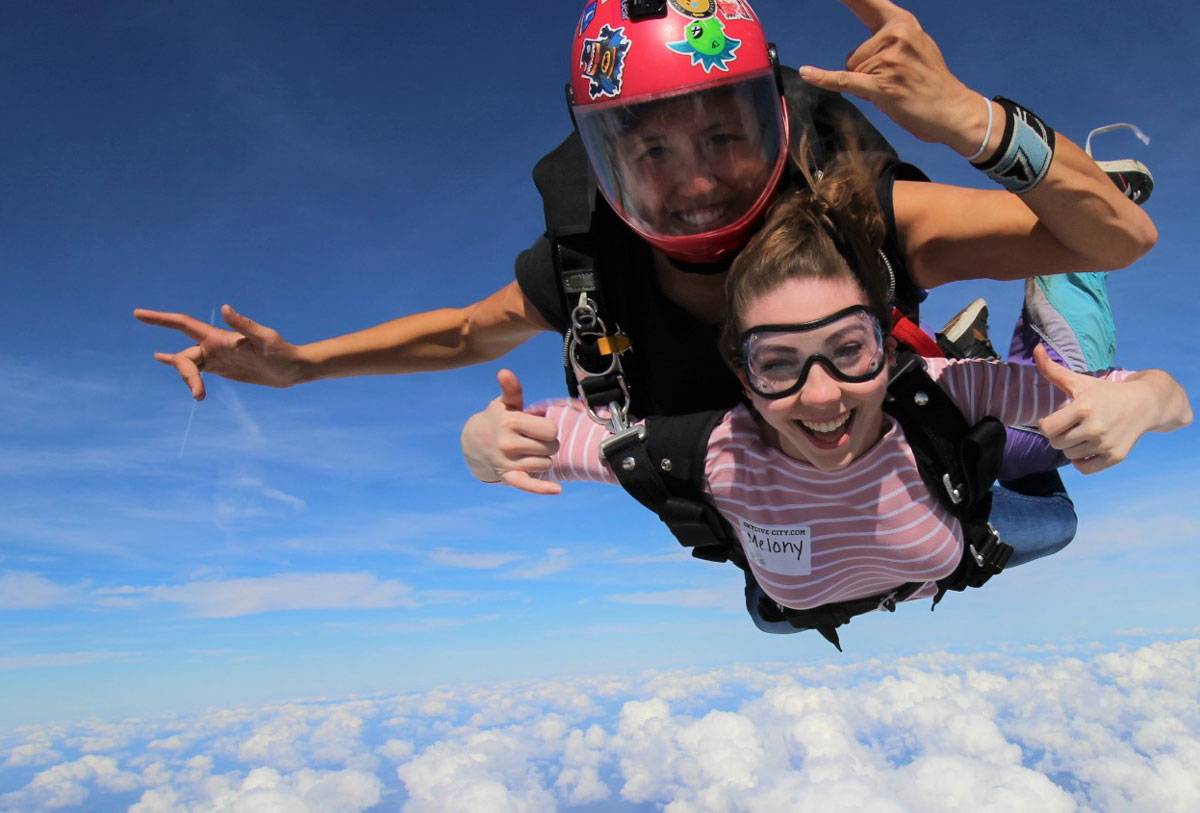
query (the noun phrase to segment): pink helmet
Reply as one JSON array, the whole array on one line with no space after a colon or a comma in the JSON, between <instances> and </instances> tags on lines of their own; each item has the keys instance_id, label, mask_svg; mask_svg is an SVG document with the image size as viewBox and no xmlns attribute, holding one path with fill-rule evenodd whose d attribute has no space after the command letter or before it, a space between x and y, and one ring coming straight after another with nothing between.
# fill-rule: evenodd
<instances>
[{"instance_id":1,"label":"pink helmet","mask_svg":"<svg viewBox=\"0 0 1200 813\"><path fill-rule=\"evenodd\" d=\"M575 32L568 91L572 114L602 193L621 219L642 237L669 256L689 263L712 263L741 248L771 202L788 160L788 125L772 48L747 0L588 0Z\"/></svg>"}]
</instances>

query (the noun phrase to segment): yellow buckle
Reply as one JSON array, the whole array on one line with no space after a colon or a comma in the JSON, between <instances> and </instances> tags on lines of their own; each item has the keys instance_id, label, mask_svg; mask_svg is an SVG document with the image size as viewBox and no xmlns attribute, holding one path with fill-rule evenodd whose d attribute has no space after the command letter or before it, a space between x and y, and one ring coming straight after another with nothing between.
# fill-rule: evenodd
<instances>
[{"instance_id":1,"label":"yellow buckle","mask_svg":"<svg viewBox=\"0 0 1200 813\"><path fill-rule=\"evenodd\" d=\"M608 336L603 336L597 339L597 348L601 355L607 356L621 353L627 350L631 347L631 341L628 336L622 333L618 333Z\"/></svg>"}]
</instances>

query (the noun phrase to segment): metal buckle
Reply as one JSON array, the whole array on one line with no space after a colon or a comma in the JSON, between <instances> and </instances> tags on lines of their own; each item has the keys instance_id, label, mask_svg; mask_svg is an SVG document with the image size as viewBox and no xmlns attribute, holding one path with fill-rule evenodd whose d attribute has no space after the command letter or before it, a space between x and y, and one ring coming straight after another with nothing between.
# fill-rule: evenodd
<instances>
[{"instance_id":1,"label":"metal buckle","mask_svg":"<svg viewBox=\"0 0 1200 813\"><path fill-rule=\"evenodd\" d=\"M986 522L986 526L990 536L989 540L982 546L989 555L996 549L996 545L1000 540L1000 536L998 532L990 522ZM969 544L969 551L976 563L980 567L984 567L987 561L987 557L984 553L980 553L977 549L974 544Z\"/></svg>"},{"instance_id":2,"label":"metal buckle","mask_svg":"<svg viewBox=\"0 0 1200 813\"><path fill-rule=\"evenodd\" d=\"M602 442L600 446L600 451L602 458L607 459L611 448L627 445L631 438L637 441L644 441L646 434L646 430L644 424L640 424L635 426L626 428L616 432Z\"/></svg>"},{"instance_id":3,"label":"metal buckle","mask_svg":"<svg viewBox=\"0 0 1200 813\"><path fill-rule=\"evenodd\" d=\"M596 323L600 321L597 315L595 303L584 292L580 294L578 302L571 312L572 332L589 332L595 329Z\"/></svg>"},{"instance_id":4,"label":"metal buckle","mask_svg":"<svg viewBox=\"0 0 1200 813\"><path fill-rule=\"evenodd\" d=\"M565 348L567 359L580 386L578 393L590 418L597 423L608 428L615 435L628 429L628 413L631 403L631 398L620 361L620 351L611 353L607 367L600 371L591 371L584 366L579 357L580 348L586 340L597 341L608 335L605 323L597 314L595 303L584 293L580 294L578 302L571 312L571 327ZM614 376L621 393L621 403L615 401L608 403L608 417L600 416L588 401L582 387L583 380L602 377Z\"/></svg>"},{"instance_id":5,"label":"metal buckle","mask_svg":"<svg viewBox=\"0 0 1200 813\"><path fill-rule=\"evenodd\" d=\"M618 383L622 392L624 403L619 405L615 401L608 404L608 417L606 418L600 415L591 407L581 389L579 394L588 415L593 421L608 428L611 433L618 434L629 429L628 418L628 412L630 405L630 396L623 377L618 377Z\"/></svg>"},{"instance_id":6,"label":"metal buckle","mask_svg":"<svg viewBox=\"0 0 1200 813\"><path fill-rule=\"evenodd\" d=\"M878 610L890 612L895 612L896 608L896 600L899 590L894 590L881 599L876 609Z\"/></svg>"},{"instance_id":7,"label":"metal buckle","mask_svg":"<svg viewBox=\"0 0 1200 813\"><path fill-rule=\"evenodd\" d=\"M960 504L963 500L962 487L954 486L948 473L943 475L942 483L946 491L952 502L956 505Z\"/></svg>"}]
</instances>

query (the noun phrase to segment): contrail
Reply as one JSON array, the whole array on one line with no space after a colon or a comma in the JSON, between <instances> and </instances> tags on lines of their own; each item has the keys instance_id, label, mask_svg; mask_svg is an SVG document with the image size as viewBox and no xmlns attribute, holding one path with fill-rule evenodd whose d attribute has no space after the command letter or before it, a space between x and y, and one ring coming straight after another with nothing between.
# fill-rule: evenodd
<instances>
[{"instance_id":1,"label":"contrail","mask_svg":"<svg viewBox=\"0 0 1200 813\"><path fill-rule=\"evenodd\" d=\"M181 459L185 451L189 439L195 412L199 402L194 400L191 408L177 459ZM209 322L210 326L214 324L215 316L215 304L210 312L210 318Z\"/></svg>"}]
</instances>

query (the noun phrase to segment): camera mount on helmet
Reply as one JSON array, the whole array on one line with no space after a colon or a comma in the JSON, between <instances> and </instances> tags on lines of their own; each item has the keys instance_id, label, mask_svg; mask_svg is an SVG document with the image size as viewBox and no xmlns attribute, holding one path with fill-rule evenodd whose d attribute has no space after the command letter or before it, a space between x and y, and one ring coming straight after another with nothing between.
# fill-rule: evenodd
<instances>
[{"instance_id":1,"label":"camera mount on helmet","mask_svg":"<svg viewBox=\"0 0 1200 813\"><path fill-rule=\"evenodd\" d=\"M629 0L628 5L628 15L630 20L636 21L649 18L666 16L667 10L667 0Z\"/></svg>"}]
</instances>

